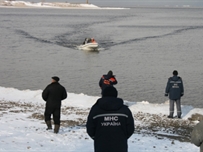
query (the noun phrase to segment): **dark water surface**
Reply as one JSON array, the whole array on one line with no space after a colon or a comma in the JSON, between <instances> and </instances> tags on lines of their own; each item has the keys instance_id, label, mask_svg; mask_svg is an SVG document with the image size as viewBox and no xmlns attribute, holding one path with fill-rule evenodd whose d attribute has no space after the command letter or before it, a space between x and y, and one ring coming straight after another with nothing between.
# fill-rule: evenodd
<instances>
[{"instance_id":1,"label":"dark water surface","mask_svg":"<svg viewBox=\"0 0 203 152\"><path fill-rule=\"evenodd\" d=\"M148 101L151 103L164 103L167 99L164 95L165 88L168 77L172 76L172 71L176 69L183 80L185 89L185 95L182 99L183 105L191 105L195 107L203 107L203 66L203 45L202 41L203 37L203 9L197 8L140 8L115 10L105 9L101 10L67 9L14 9L0 8L0 31L1 35L0 40L0 86L17 88L21 90L28 89L35 90L44 89L51 80L51 76L57 75L61 78L61 82L66 88L68 92L79 93L83 93L92 96L100 96L100 90L98 83L102 74L106 74L109 70L113 70L118 82L117 88L119 93L119 97L131 101ZM86 37L94 37L100 45L99 52L89 52L76 49L76 46L83 42Z\"/></svg>"}]
</instances>

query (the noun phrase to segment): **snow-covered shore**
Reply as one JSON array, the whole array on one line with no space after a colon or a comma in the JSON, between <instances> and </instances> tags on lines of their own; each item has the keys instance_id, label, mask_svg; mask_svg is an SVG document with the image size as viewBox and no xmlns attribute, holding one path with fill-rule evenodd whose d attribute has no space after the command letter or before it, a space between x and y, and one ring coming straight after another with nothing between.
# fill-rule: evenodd
<instances>
[{"instance_id":1,"label":"snow-covered shore","mask_svg":"<svg viewBox=\"0 0 203 152\"><path fill-rule=\"evenodd\" d=\"M93 140L87 135L85 126L88 113L91 107L99 97L84 95L86 94L80 94L68 93L68 98L62 102L61 122L61 126L59 134L54 134L53 131L45 131L46 127L43 116L45 103L41 97L42 90L20 90L12 88L8 88L0 87L0 119L1 123L0 128L0 142L1 144L0 151L4 152L13 151L47 151L54 152L58 151L79 152L93 152ZM182 106L183 114L183 119L168 119L167 116L169 108L168 102L161 104L151 104L147 101L137 102L133 102L125 101L125 104L129 106L133 114L135 123L135 132L128 141L129 147L129 152L133 152L139 150L139 152L164 152L162 151L171 152L192 152L199 151L199 148L190 143L190 134L193 128L198 122L197 120L203 115L203 110L184 105Z\"/></svg>"},{"instance_id":2,"label":"snow-covered shore","mask_svg":"<svg viewBox=\"0 0 203 152\"><path fill-rule=\"evenodd\" d=\"M31 2L19 1L2 1L4 2L0 3L0 6L5 7L16 7L23 8L27 7L32 8L32 7L34 8L38 7L36 8L85 8L92 9L99 8L99 7L92 4L88 4L70 3L54 2L51 3L47 2L41 2L35 3Z\"/></svg>"}]
</instances>

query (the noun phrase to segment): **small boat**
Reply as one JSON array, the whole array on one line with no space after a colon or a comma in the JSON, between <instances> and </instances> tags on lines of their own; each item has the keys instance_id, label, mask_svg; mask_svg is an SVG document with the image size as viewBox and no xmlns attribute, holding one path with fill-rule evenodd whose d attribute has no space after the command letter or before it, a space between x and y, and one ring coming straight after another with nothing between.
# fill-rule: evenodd
<instances>
[{"instance_id":1,"label":"small boat","mask_svg":"<svg viewBox=\"0 0 203 152\"><path fill-rule=\"evenodd\" d=\"M95 38L86 38L82 45L80 45L79 44L78 49L83 50L90 50L91 51L98 50L98 43L93 39Z\"/></svg>"}]
</instances>

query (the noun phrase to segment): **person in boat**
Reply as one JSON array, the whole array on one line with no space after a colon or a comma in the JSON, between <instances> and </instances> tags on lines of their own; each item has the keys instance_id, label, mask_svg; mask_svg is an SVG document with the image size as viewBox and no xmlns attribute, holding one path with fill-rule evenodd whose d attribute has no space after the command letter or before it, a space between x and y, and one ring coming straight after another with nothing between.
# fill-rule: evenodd
<instances>
[{"instance_id":1,"label":"person in boat","mask_svg":"<svg viewBox=\"0 0 203 152\"><path fill-rule=\"evenodd\" d=\"M91 38L91 42L93 43L97 43L96 42L94 38Z\"/></svg>"},{"instance_id":2,"label":"person in boat","mask_svg":"<svg viewBox=\"0 0 203 152\"><path fill-rule=\"evenodd\" d=\"M82 43L85 44L90 43L91 42L91 38L85 38L84 42Z\"/></svg>"},{"instance_id":3,"label":"person in boat","mask_svg":"<svg viewBox=\"0 0 203 152\"><path fill-rule=\"evenodd\" d=\"M84 43L83 41L83 45L87 43L88 38L85 38Z\"/></svg>"},{"instance_id":4,"label":"person in boat","mask_svg":"<svg viewBox=\"0 0 203 152\"><path fill-rule=\"evenodd\" d=\"M95 39L93 38L85 38L84 43L83 41L83 45L89 43L96 43Z\"/></svg>"}]
</instances>

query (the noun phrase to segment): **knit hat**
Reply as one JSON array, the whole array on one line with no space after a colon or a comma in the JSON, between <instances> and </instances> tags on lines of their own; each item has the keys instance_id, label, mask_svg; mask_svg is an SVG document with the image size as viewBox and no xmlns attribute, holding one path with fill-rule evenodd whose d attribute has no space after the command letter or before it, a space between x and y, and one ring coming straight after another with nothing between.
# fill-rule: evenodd
<instances>
[{"instance_id":1,"label":"knit hat","mask_svg":"<svg viewBox=\"0 0 203 152\"><path fill-rule=\"evenodd\" d=\"M178 72L179 71L175 70L172 72L174 73L172 74L177 76L178 74Z\"/></svg>"},{"instance_id":2,"label":"knit hat","mask_svg":"<svg viewBox=\"0 0 203 152\"><path fill-rule=\"evenodd\" d=\"M111 86L109 86L105 88L102 92L102 96L105 97L117 97L118 93L115 87Z\"/></svg>"},{"instance_id":3,"label":"knit hat","mask_svg":"<svg viewBox=\"0 0 203 152\"><path fill-rule=\"evenodd\" d=\"M51 78L57 82L61 79L60 78L56 76L54 76Z\"/></svg>"}]
</instances>

